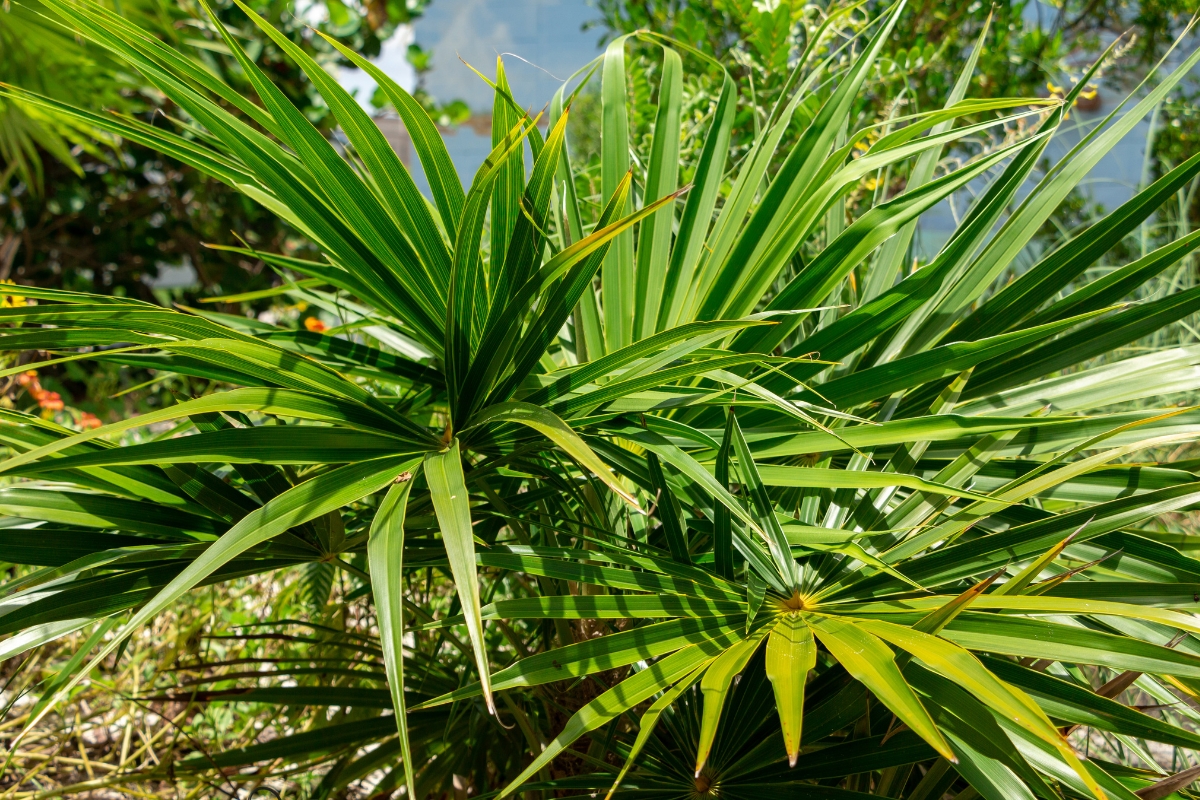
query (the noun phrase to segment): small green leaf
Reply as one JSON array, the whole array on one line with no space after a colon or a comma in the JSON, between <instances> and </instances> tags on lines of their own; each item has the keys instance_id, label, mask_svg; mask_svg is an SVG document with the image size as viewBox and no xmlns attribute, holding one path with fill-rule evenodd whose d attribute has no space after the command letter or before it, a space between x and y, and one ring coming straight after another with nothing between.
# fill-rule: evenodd
<instances>
[{"instance_id":1,"label":"small green leaf","mask_svg":"<svg viewBox=\"0 0 1200 800\"><path fill-rule=\"evenodd\" d=\"M734 679L745 667L765 637L765 630L751 635L729 648L714 660L705 673L701 683L703 698L703 712L697 748L695 774L698 778L708 758L714 740L726 697Z\"/></svg>"},{"instance_id":2,"label":"small green leaf","mask_svg":"<svg viewBox=\"0 0 1200 800\"><path fill-rule=\"evenodd\" d=\"M800 749L805 688L808 672L815 667L817 649L812 631L799 612L789 612L782 615L769 636L766 651L766 675L773 685L789 766L795 766Z\"/></svg>"},{"instance_id":3,"label":"small green leaf","mask_svg":"<svg viewBox=\"0 0 1200 800\"><path fill-rule=\"evenodd\" d=\"M398 733L407 786L416 787L409 738L404 693L403 644L404 634L403 579L404 525L407 502L420 461L414 460L407 471L401 473L382 501L372 522L367 551L371 577L372 592Z\"/></svg>"},{"instance_id":4,"label":"small green leaf","mask_svg":"<svg viewBox=\"0 0 1200 800\"><path fill-rule=\"evenodd\" d=\"M491 688L491 676L481 617L479 585L477 580L474 538L468 493L466 488L458 440L454 439L447 450L426 456L425 469L433 503L460 602L466 619L468 634L474 651L483 693L490 713L495 715L495 706Z\"/></svg>"}]
</instances>

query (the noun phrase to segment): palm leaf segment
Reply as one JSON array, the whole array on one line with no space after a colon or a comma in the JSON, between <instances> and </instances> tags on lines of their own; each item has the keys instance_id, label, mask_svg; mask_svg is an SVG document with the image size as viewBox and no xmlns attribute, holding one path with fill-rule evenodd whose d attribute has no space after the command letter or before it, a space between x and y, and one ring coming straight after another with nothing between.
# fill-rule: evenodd
<instances>
[{"instance_id":1,"label":"palm leaf segment","mask_svg":"<svg viewBox=\"0 0 1200 800\"><path fill-rule=\"evenodd\" d=\"M832 51L824 28L800 59L786 96L726 186L726 162L738 88L703 56L663 41L657 113L645 168L629 168L625 38L587 71L601 74L603 203L580 203L566 137L570 98L554 97L548 135L513 100L499 66L493 150L464 193L433 123L405 91L352 51L342 51L373 74L406 122L430 186L430 203L358 104L312 61L247 10L319 87L346 136L350 158L332 148L217 24L259 94L258 103L236 95L192 62L97 4L48 1L84 35L129 62L191 118L180 133L70 107L10 87L9 96L162 150L243 190L321 245L324 262L254 253L297 281L284 288L345 321L340 333L300 332L223 314L169 310L129 300L20 288L39 304L2 310L5 350L37 349L196 376L233 387L84 434L11 411L0 431L13 455L0 469L25 481L0 490L5 515L39 524L3 533L6 552L43 569L9 585L0 627L7 656L129 609L137 626L194 587L315 560L347 565L365 551L391 691L355 695L399 713L343 732L347 744L389 740L409 784L436 787L453 766L430 745L448 730L447 704L515 689L606 673L619 679L576 712L530 763L509 762L502 795L543 774L542 787L730 795L875 770L898 787L960 777L986 797L1112 796L1128 797L1131 777L1114 766L1081 762L1059 729L1083 721L1120 735L1195 747L1196 735L1081 688L1078 664L1140 672L1150 693L1200 689L1200 627L1190 613L1200 565L1147 523L1200 502L1200 481L1185 468L1121 466L1126 456L1195 439L1200 417L1191 410L1095 411L1188 389L1200 353L1187 347L1096 365L1098 357L1200 309L1195 288L1127 309L1113 304L1196 247L1189 236L1059 300L1059 293L1200 170L1195 156L994 294L990 287L1089 168L1200 60L1200 50L1086 139L1008 213L1068 107L1022 99L966 100L973 59L944 109L891 121L885 130L849 124L902 4L881 19L871 35ZM405 689L405 611L405 576L438 568L453 576L461 615L418 622L415 632L463 626L479 682L463 688L429 662L419 692ZM969 183L988 185L934 261L906 276L901 265L917 216ZM697 59L719 82L689 187L680 187L681 57ZM607 735L602 746L626 760L624 771L547 783L542 768L581 737L640 714L637 736ZM907 189L828 237L825 222L861 180L915 160ZM938 154L978 132L1019 121L1025 134L933 179ZM513 665L492 673L487 620L551 634ZM287 746L219 755L220 766L329 749L301 735ZM178 435L117 448L112 437L159 422ZM575 642L567 621L618 620L620 631ZM794 125L804 132L786 154L775 149Z\"/></svg>"}]
</instances>

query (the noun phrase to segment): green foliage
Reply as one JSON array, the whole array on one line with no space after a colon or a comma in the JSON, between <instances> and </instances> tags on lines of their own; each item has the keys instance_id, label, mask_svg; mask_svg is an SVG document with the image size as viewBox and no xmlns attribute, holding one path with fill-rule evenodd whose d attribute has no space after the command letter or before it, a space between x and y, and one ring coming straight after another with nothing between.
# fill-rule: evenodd
<instances>
[{"instance_id":1,"label":"green foliage","mask_svg":"<svg viewBox=\"0 0 1200 800\"><path fill-rule=\"evenodd\" d=\"M132 87L112 77L115 62L102 51L83 52L75 45L69 31L46 21L41 15L47 10L38 3L18 6L6 5L0 11L0 52L5 53L0 69L0 80L40 91L49 91L72 102L94 102L99 105L123 105L121 89ZM94 152L101 152L91 142L93 131L6 100L0 108L0 188L6 190L15 177L38 192L45 185L39 149L78 171L71 147L76 144L86 145Z\"/></svg>"},{"instance_id":2,"label":"green foliage","mask_svg":"<svg viewBox=\"0 0 1200 800\"><path fill-rule=\"evenodd\" d=\"M0 277L34 285L123 295L158 302L191 301L200 287L236 294L269 286L274 274L259 260L205 248L207 242L242 243L310 258L315 253L279 218L229 187L150 148L104 135L98 127L44 113L36 107L7 100L0 107L0 219ZM0 15L0 80L73 104L128 113L150 122L180 114L173 101L135 79L118 59L101 47L80 45L43 4L8 5ZM222 43L198 2L125 1L119 11L164 41L187 49L186 56L242 92L251 90L239 65ZM218 19L233 28L288 98L325 132L329 131L328 108L313 85L276 44L250 24L232 2L213 3ZM373 56L397 25L420 15L423 3L345 4L337 0L327 5L331 19L320 27L342 37L358 51ZM253 6L294 44L331 69L348 62L285 4L264 1ZM164 266L179 269L183 285L155 295L148 286Z\"/></svg>"},{"instance_id":3,"label":"green foliage","mask_svg":"<svg viewBox=\"0 0 1200 800\"><path fill-rule=\"evenodd\" d=\"M0 287L37 302L0 309L6 351L52 350L63 363L98 358L212 381L213 391L82 433L15 411L3 411L2 553L30 569L5 584L0 646L10 657L121 615L121 627L48 687L30 730L136 631L201 587L303 567L305 600L325 606L337 571L351 598L372 595L378 639L344 635L369 668L332 680L247 686L228 672L206 677L208 704L239 700L354 709L346 722L150 768L151 777L257 767L259 775L332 763L314 794L327 797L381 770L373 789L434 798L469 786L478 794L620 791L624 796L971 797L1147 797L1180 787L1101 756L1083 760L1071 726L1087 724L1134 748L1194 745L1196 711L1176 699L1200 688L1199 566L1190 534L1167 521L1200 505L1196 465L1157 456L1193 445L1200 414L1169 402L1195 387L1196 344L1131 355L1124 349L1200 309L1198 290L1185 288L1133 306L1120 302L1200 242L1182 237L1103 284L1063 291L1200 171L1193 156L1020 274L1010 269L1088 170L1193 71L1200 49L1188 52L1038 180L1031 176L1098 63L1061 100L973 95L974 56L937 109L898 116L880 128L858 114L863 92L889 90L882 63L909 11L902 2L860 29L818 28L752 138L735 142L740 84L718 61L654 33L619 39L581 74L599 82L598 199L577 198L566 87L551 101L548 133L512 97L498 65L492 151L464 192L427 110L399 86L375 74L409 130L432 192L426 200L372 121L307 52L241 3L241 9L313 82L348 143L341 152L224 26L217 26L257 102L96 4L46 0L89 41L125 59L189 118L176 132L9 88L4 96L161 150L233 186L301 231L321 255L311 259L239 247L297 280L279 289L322 312L306 331L255 319L62 290ZM921 213L969 186L982 191L932 262L907 270L911 228ZM1147 715L1093 682L1114 672L1169 709ZM912 162L903 192L846 200L875 176ZM702 127L684 114L686 80L713 79ZM773 11L759 10L761 54L776 59ZM948 146L970 155L939 175L931 167ZM662 59L654 70L632 67L635 43Z\"/></svg>"}]
</instances>

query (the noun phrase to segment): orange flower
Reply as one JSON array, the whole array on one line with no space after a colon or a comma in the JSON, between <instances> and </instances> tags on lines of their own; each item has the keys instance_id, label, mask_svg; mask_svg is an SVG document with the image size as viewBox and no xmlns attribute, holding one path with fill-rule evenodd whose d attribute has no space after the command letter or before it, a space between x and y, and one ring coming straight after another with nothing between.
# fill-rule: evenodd
<instances>
[{"instance_id":1,"label":"orange flower","mask_svg":"<svg viewBox=\"0 0 1200 800\"><path fill-rule=\"evenodd\" d=\"M318 318L309 316L304 320L304 324L307 330L316 333L322 333L327 330L327 326Z\"/></svg>"},{"instance_id":2,"label":"orange flower","mask_svg":"<svg viewBox=\"0 0 1200 800\"><path fill-rule=\"evenodd\" d=\"M43 390L35 394L35 398L42 409L50 411L58 411L63 409L65 405L59 393L50 391Z\"/></svg>"},{"instance_id":3,"label":"orange flower","mask_svg":"<svg viewBox=\"0 0 1200 800\"><path fill-rule=\"evenodd\" d=\"M79 425L85 429L93 429L101 427L102 423L96 416L86 411L80 412Z\"/></svg>"}]
</instances>

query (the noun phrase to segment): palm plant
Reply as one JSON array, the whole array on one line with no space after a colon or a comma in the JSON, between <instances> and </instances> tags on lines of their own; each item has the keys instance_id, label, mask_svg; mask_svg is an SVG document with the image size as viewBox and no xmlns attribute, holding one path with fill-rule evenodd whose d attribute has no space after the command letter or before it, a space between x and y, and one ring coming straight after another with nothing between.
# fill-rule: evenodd
<instances>
[{"instance_id":1,"label":"palm plant","mask_svg":"<svg viewBox=\"0 0 1200 800\"><path fill-rule=\"evenodd\" d=\"M603 196L594 213L576 193L566 136L571 94L552 98L548 135L514 100L498 68L492 152L464 193L432 121L404 90L355 52L333 43L377 80L407 125L431 190L427 200L359 105L297 47L244 9L310 75L349 143L337 151L217 25L262 103L241 96L136 26L88 1L45 0L86 38L122 57L190 116L177 133L6 88L7 96L150 146L219 177L285 218L324 252L321 263L248 250L289 276L285 289L342 321L324 333L116 298L20 287L37 305L0 309L4 350L44 350L211 379L211 393L82 434L9 410L0 433L12 453L0 472L20 480L0 490L5 558L42 567L7 584L0 619L3 658L124 613L127 633L197 587L308 563L348 572L373 599L380 641L325 639L384 671L348 670L345 683L211 691L191 698L348 706L370 713L345 724L173 765L178 771L236 767L283 757L295 765L336 758L325 793L382 767L412 795L441 794L456 774L471 775L476 791L617 791L635 796L939 797L954 786L987 797L1161 797L1187 783L1077 754L1063 732L1086 724L1141 750L1143 740L1196 748L1195 711L1176 700L1200 690L1200 625L1193 616L1200 566L1156 520L1200 503L1200 480L1185 467L1128 459L1195 441L1200 413L1158 404L1195 386L1196 346L1112 359L1111 354L1200 308L1200 289L1133 306L1119 301L1200 243L1190 234L1064 297L1059 293L1200 171L1198 154L1008 282L1008 266L1087 171L1200 61L1199 50L1111 116L1030 188L1030 178L1086 77L1065 100L967 99L976 57L969 58L944 109L869 124L849 114L904 6L900 2L853 41L814 36L751 152L727 173L738 86L703 55L649 35L663 49L653 142L636 164L628 148L624 38L580 73L602 81ZM691 186L680 187L681 91L685 56L719 80ZM917 217L954 192L984 185L948 244L921 269L904 269ZM913 159L908 188L845 224L844 196L891 166ZM95 654L52 685L33 716L44 714L123 639L94 635ZM1003 132L961 167L937 174L942 148ZM1116 700L1133 681L1171 713L1151 716ZM454 592L429 606L412 601L440 573ZM1119 683L1092 690L1096 669L1121 673ZM775 148L791 125L804 130L789 153ZM565 754L575 761L566 778L549 770Z\"/></svg>"}]
</instances>

